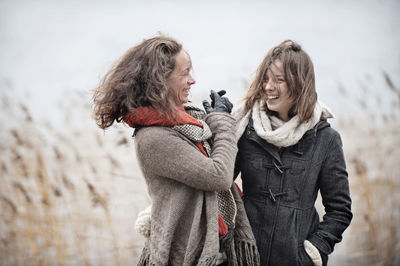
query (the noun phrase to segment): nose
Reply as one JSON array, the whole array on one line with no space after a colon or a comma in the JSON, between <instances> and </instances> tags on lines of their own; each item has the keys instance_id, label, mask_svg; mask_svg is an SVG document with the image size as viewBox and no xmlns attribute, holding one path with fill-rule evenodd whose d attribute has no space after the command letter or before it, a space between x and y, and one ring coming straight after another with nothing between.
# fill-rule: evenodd
<instances>
[{"instance_id":1,"label":"nose","mask_svg":"<svg viewBox=\"0 0 400 266\"><path fill-rule=\"evenodd\" d=\"M189 86L190 85L192 85L196 83L196 81L192 75L190 73L188 81Z\"/></svg>"},{"instance_id":2,"label":"nose","mask_svg":"<svg viewBox=\"0 0 400 266\"><path fill-rule=\"evenodd\" d=\"M275 89L275 82L272 81L272 79L268 79L270 80L264 82L264 87L266 91L271 91Z\"/></svg>"}]
</instances>

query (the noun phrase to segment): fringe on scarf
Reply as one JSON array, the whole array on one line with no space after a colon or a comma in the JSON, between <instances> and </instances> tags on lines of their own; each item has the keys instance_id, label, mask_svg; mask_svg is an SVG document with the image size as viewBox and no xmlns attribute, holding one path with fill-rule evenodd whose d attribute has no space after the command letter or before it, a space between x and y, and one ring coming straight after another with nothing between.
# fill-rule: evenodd
<instances>
[{"instance_id":1,"label":"fringe on scarf","mask_svg":"<svg viewBox=\"0 0 400 266\"><path fill-rule=\"evenodd\" d=\"M213 256L208 258L204 260L203 260L200 262L198 262L198 266L215 266L217 261L217 256Z\"/></svg>"},{"instance_id":2,"label":"fringe on scarf","mask_svg":"<svg viewBox=\"0 0 400 266\"><path fill-rule=\"evenodd\" d=\"M137 265L140 266L156 266L155 264L150 262L150 254L149 250L145 247L144 247L141 254ZM215 266L217 261L217 257L216 255L207 258L201 261L199 261L197 265L200 266ZM170 260L168 263L168 265L173 265Z\"/></svg>"},{"instance_id":3,"label":"fringe on scarf","mask_svg":"<svg viewBox=\"0 0 400 266\"><path fill-rule=\"evenodd\" d=\"M235 199L237 207L237 214L235 223L236 227L235 227L233 240L230 246L226 251L229 266L260 266L260 256L257 248L255 239L245 212L243 203L239 194L239 189L233 185L231 190Z\"/></svg>"},{"instance_id":4,"label":"fringe on scarf","mask_svg":"<svg viewBox=\"0 0 400 266\"><path fill-rule=\"evenodd\" d=\"M150 264L150 252L145 248L147 247L144 247L141 254L137 265L140 266L149 266Z\"/></svg>"},{"instance_id":5,"label":"fringe on scarf","mask_svg":"<svg viewBox=\"0 0 400 266\"><path fill-rule=\"evenodd\" d=\"M226 252L229 266L259 266L260 264L260 259L258 251L256 245L252 243L245 241L238 240L234 240L233 242L227 250Z\"/></svg>"}]
</instances>

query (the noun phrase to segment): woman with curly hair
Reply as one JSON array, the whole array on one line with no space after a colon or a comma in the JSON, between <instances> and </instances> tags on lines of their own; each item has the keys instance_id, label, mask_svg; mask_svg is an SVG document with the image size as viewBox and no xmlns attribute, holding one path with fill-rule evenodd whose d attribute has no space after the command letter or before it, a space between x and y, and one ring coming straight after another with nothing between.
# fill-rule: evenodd
<instances>
[{"instance_id":1,"label":"woman with curly hair","mask_svg":"<svg viewBox=\"0 0 400 266\"><path fill-rule=\"evenodd\" d=\"M118 63L108 73L95 91L93 96L95 120L103 130L112 125L114 121L123 122L135 129L135 146L138 160L145 178L152 204L150 226L144 248L139 261L139 265L215 265L219 264L240 265L258 265L259 259L254 238L238 192L232 181L235 155L237 150L234 134L235 128L235 120L230 114L232 105L226 97L212 91L212 103L204 102L206 112L192 104L188 99L190 90L195 81L191 73L192 64L189 56L178 42L171 38L159 36L144 41L127 51Z\"/></svg>"},{"instance_id":2,"label":"woman with curly hair","mask_svg":"<svg viewBox=\"0 0 400 266\"><path fill-rule=\"evenodd\" d=\"M269 51L258 68L254 79L241 106L233 113L238 122L237 128L238 152L235 168L235 177L241 172L244 205L256 239L262 265L317 265L326 265L328 256L333 250L335 244L341 241L343 232L349 225L352 218L348 179L340 134L330 127L326 119L334 116L322 103L317 101L314 71L311 59L298 43L291 41L285 41ZM321 221L314 205L319 191L326 213Z\"/></svg>"}]
</instances>

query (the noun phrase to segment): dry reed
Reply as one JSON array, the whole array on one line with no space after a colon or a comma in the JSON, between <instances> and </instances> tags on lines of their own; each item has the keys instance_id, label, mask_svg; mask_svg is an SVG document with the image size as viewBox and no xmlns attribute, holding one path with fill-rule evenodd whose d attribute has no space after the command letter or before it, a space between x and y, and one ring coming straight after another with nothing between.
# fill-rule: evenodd
<instances>
[{"instance_id":1,"label":"dry reed","mask_svg":"<svg viewBox=\"0 0 400 266\"><path fill-rule=\"evenodd\" d=\"M133 231L133 224L138 212L147 206L146 188L135 158L130 129L118 125L106 132L97 129L90 115L89 107L82 100L82 95L63 100L61 113L65 113L64 125L59 128L35 119L26 105L4 94L2 101L0 120L3 126L1 137L0 198L0 265L135 265L145 239ZM354 216L351 226L345 233L343 243L339 244L330 259L331 265L400 265L400 198L399 135L400 91L387 73L382 73L387 85L385 95L389 95L390 99L375 96L367 85L361 84L364 98L352 99L348 90L341 83L337 86L343 100L349 98L352 104L357 103L355 116L340 114L337 125L342 135L348 166ZM385 111L372 107L367 98L376 98L376 106L391 105ZM74 106L73 110L67 106Z\"/></svg>"},{"instance_id":2,"label":"dry reed","mask_svg":"<svg viewBox=\"0 0 400 266\"><path fill-rule=\"evenodd\" d=\"M387 73L383 73L383 77L386 82L387 86L381 89L378 96L374 95L371 89L367 87L363 88L364 93L358 103L356 112L357 116L351 116L344 122L338 124L344 140L345 155L347 159L353 205L354 219L344 238L344 242L339 247L344 255L345 259L337 259L338 265L400 265L400 173L400 150L395 147L400 147L400 121L398 116L400 112L400 90L396 87ZM345 100L350 93L341 85L339 91ZM396 102L389 102L395 96ZM392 105L388 109L386 105ZM371 99L375 99L374 103Z\"/></svg>"},{"instance_id":3,"label":"dry reed","mask_svg":"<svg viewBox=\"0 0 400 266\"><path fill-rule=\"evenodd\" d=\"M104 133L97 129L90 117L90 109L74 98L69 100L70 104L75 106L72 116L80 117L79 121L64 124L62 128L54 128L48 124L35 121L27 106L10 97L3 96L1 120L3 127L1 136L0 199L0 265L132 265L136 264L144 239L134 232L133 225L136 214L148 204L144 183L137 165L132 147L132 140L125 137L130 135L129 129L124 129L124 136L111 131ZM18 123L22 118L23 124Z\"/></svg>"}]
</instances>

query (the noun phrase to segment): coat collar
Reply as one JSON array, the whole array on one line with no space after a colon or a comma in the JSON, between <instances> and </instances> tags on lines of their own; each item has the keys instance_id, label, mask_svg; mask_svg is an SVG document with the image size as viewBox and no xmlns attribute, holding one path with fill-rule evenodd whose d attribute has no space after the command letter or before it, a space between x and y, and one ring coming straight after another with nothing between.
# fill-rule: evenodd
<instances>
[{"instance_id":1,"label":"coat collar","mask_svg":"<svg viewBox=\"0 0 400 266\"><path fill-rule=\"evenodd\" d=\"M304 145L298 145L303 143L306 139L313 142L315 141L318 131L322 130L327 127L330 127L330 124L326 120L322 120L317 123L313 128L305 132L305 133L298 143L295 144L286 148L279 148L276 146L267 142L267 141L258 136L254 128L253 124L253 120L250 118L245 134L248 139L253 141L257 143L265 150L282 166L282 163L280 151L283 149L287 149L299 156L302 156L309 147L307 147Z\"/></svg>"}]
</instances>

